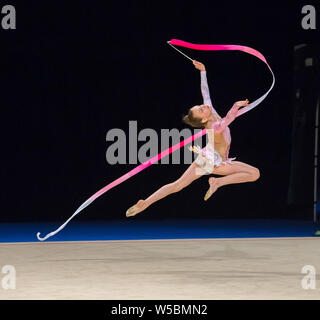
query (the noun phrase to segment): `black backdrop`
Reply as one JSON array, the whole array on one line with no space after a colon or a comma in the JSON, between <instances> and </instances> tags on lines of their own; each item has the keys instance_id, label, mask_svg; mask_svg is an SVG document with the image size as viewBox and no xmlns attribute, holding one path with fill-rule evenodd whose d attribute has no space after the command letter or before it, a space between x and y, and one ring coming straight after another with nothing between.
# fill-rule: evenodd
<instances>
[{"instance_id":1,"label":"black backdrop","mask_svg":"<svg viewBox=\"0 0 320 320\"><path fill-rule=\"evenodd\" d=\"M192 105L201 103L199 71L195 70L191 62L167 45L166 41L175 38L196 43L227 44L239 44L253 47L265 55L275 73L277 84L266 100L259 107L237 119L230 127L232 136L230 156L259 168L262 175L257 182L224 186L206 203L203 198L208 186L206 177L199 179L181 192L170 196L153 205L136 219L150 219L164 217L271 218L291 218L286 206L288 191L292 117L293 47L303 37L314 37L315 33L300 30L301 6L293 1L242 1L162 2L146 1L76 2L66 1L28 1L23 4L11 2L17 9L17 30L0 30L1 48L1 135L2 139L1 198L0 221L25 221L64 220L83 202L99 189L132 169L135 165L111 165L106 162L105 153L110 143L105 141L107 130L119 127L128 133L129 120L138 120L138 129L153 128L159 133L162 128L185 128L180 116ZM186 53L205 64L213 102L217 110L224 115L236 100L247 98L252 101L259 97L269 88L272 79L266 66L256 58L239 52L203 52L184 49ZM152 166L104 195L91 205L78 219L125 219L125 210L139 199L144 198L161 186L178 178L188 166L169 164Z\"/></svg>"}]
</instances>

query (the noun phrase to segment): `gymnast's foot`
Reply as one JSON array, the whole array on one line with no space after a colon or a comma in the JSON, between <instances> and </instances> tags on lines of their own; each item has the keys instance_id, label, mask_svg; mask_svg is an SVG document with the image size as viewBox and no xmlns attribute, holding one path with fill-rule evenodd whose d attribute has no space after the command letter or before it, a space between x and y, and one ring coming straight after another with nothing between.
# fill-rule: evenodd
<instances>
[{"instance_id":1,"label":"gymnast's foot","mask_svg":"<svg viewBox=\"0 0 320 320\"><path fill-rule=\"evenodd\" d=\"M209 199L213 193L217 190L219 186L217 178L210 177L208 181L210 186L204 198L205 201Z\"/></svg>"},{"instance_id":2,"label":"gymnast's foot","mask_svg":"<svg viewBox=\"0 0 320 320\"><path fill-rule=\"evenodd\" d=\"M126 212L126 217L134 216L145 209L145 200L139 200L135 205L129 208Z\"/></svg>"}]
</instances>

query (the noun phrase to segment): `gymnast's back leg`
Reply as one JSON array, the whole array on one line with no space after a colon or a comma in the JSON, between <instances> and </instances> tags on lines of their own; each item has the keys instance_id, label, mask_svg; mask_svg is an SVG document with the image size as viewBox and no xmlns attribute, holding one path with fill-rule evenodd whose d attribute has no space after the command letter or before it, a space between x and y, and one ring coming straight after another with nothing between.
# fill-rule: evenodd
<instances>
[{"instance_id":1,"label":"gymnast's back leg","mask_svg":"<svg viewBox=\"0 0 320 320\"><path fill-rule=\"evenodd\" d=\"M202 176L206 172L198 166L194 161L183 174L180 178L173 182L165 185L152 194L145 200L140 200L133 206L128 209L126 213L127 217L133 216L140 212L144 210L152 204L157 201L169 195L180 191L189 185L194 181Z\"/></svg>"}]
</instances>

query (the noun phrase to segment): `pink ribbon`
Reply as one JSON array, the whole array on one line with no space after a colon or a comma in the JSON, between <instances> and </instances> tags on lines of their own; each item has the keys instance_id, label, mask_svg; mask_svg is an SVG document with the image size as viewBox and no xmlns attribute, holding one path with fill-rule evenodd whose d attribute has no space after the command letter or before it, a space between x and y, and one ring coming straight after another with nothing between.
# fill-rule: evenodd
<instances>
[{"instance_id":1,"label":"pink ribbon","mask_svg":"<svg viewBox=\"0 0 320 320\"><path fill-rule=\"evenodd\" d=\"M44 237L40 237L40 232L37 233L38 240L43 241L54 235L60 231L79 213L88 206L95 200L106 192L123 182L137 174L161 159L166 156L186 145L206 134L206 129L203 130L192 136L169 148L148 160L133 169L119 178L110 183L98 191L82 204L64 224L54 231L48 234ZM275 82L275 78L273 73L264 56L256 50L249 47L237 45L212 45L194 44L176 39L169 40L170 45L175 45L197 50L206 50L210 51L227 50L239 50L255 56L261 60L267 65L273 76L273 82L270 89L262 96L248 106L243 108L238 111L237 116L241 115L253 108L263 101L272 89Z\"/></svg>"},{"instance_id":2,"label":"pink ribbon","mask_svg":"<svg viewBox=\"0 0 320 320\"><path fill-rule=\"evenodd\" d=\"M215 45L199 44L195 44L176 39L173 39L168 42L172 45L176 45L196 50L212 51L229 50L236 50L240 51L245 52L256 57L265 63L269 69L272 75L273 79L272 85L268 91L262 96L256 100L251 103L246 107L241 108L236 115L237 117L249 111L255 107L263 101L267 96L270 92L274 86L275 82L275 78L273 72L271 68L267 62L265 57L261 53L254 49L246 46L236 45Z\"/></svg>"}]
</instances>

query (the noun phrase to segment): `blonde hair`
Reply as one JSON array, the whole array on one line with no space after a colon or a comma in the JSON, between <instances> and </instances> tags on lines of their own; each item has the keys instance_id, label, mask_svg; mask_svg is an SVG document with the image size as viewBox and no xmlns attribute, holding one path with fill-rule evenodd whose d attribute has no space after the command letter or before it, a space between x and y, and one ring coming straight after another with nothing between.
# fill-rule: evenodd
<instances>
[{"instance_id":1,"label":"blonde hair","mask_svg":"<svg viewBox=\"0 0 320 320\"><path fill-rule=\"evenodd\" d=\"M190 107L188 114L188 115L183 116L182 119L183 122L193 127L200 128L205 128L206 123L207 122L203 123L201 118L198 118L193 116L193 112ZM215 112L213 112L214 120L214 122L221 121L222 118Z\"/></svg>"}]
</instances>

